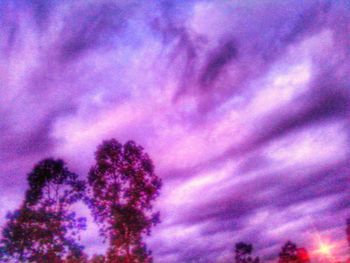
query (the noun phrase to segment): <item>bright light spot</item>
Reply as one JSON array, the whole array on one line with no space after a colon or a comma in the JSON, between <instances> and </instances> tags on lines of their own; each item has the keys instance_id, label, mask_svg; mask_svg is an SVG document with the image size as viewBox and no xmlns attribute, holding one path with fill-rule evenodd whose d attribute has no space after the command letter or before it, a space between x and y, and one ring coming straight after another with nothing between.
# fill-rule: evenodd
<instances>
[{"instance_id":1,"label":"bright light spot","mask_svg":"<svg viewBox=\"0 0 350 263\"><path fill-rule=\"evenodd\" d=\"M330 257L332 253L332 249L334 248L334 245L325 243L321 243L320 242L319 247L317 251L318 253L327 257Z\"/></svg>"},{"instance_id":2,"label":"bright light spot","mask_svg":"<svg viewBox=\"0 0 350 263\"><path fill-rule=\"evenodd\" d=\"M329 246L325 244L321 244L319 249L320 253L328 255L330 254L331 250L330 246Z\"/></svg>"}]
</instances>

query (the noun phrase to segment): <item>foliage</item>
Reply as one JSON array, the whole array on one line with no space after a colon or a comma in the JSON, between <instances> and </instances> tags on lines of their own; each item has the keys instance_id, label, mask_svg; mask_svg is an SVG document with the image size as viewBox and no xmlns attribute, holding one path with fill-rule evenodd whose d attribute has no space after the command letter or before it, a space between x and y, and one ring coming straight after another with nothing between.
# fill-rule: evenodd
<instances>
[{"instance_id":1,"label":"foliage","mask_svg":"<svg viewBox=\"0 0 350 263\"><path fill-rule=\"evenodd\" d=\"M87 263L89 262L88 257L85 253L81 252L83 253L75 254L71 254L68 256L66 258L63 262L64 263Z\"/></svg>"},{"instance_id":2,"label":"foliage","mask_svg":"<svg viewBox=\"0 0 350 263\"><path fill-rule=\"evenodd\" d=\"M78 243L79 231L85 227L85 219L76 217L75 213L71 211L71 206L83 197L85 186L83 181L79 181L76 174L70 172L62 160L46 159L37 164L28 176L29 188L26 193L26 197L20 208L7 216L7 222L3 230L3 236L1 241L2 261L37 262L62 262L65 257L73 259L73 258L81 258L82 248Z\"/></svg>"},{"instance_id":3,"label":"foliage","mask_svg":"<svg viewBox=\"0 0 350 263\"><path fill-rule=\"evenodd\" d=\"M79 263L147 263L152 262L151 252L147 248L142 238L146 235L150 235L151 228L159 222L159 213L153 211L153 204L159 193L162 183L155 173L152 161L142 148L131 141L123 145L114 139L102 142L95 154L96 164L91 167L88 177L88 188L85 187L85 182L78 179L77 175L69 171L63 160L45 159L38 163L28 175L29 188L26 192L25 199L19 208L6 216L6 223L2 231L2 238L0 242L0 262ZM80 231L85 228L85 218L79 218L72 210L72 206L82 200L86 200L100 229L100 234L108 243L108 249L106 255L94 255L89 261L87 255L83 253L83 247L78 243ZM311 261L305 248L299 248L293 243L289 241L283 245L279 254L279 263L306 263ZM260 263L259 257L252 256L253 248L251 244L240 242L235 245L235 263ZM347 221L346 233L350 247L350 217Z\"/></svg>"},{"instance_id":4,"label":"foliage","mask_svg":"<svg viewBox=\"0 0 350 263\"><path fill-rule=\"evenodd\" d=\"M93 263L105 263L106 261L106 260L105 256L101 255L94 255L90 261L88 262Z\"/></svg>"},{"instance_id":5,"label":"foliage","mask_svg":"<svg viewBox=\"0 0 350 263\"><path fill-rule=\"evenodd\" d=\"M260 261L258 257L255 257L255 258L251 256L253 250L253 246L250 244L249 244L242 242L240 242L235 245L235 262L238 263L259 263Z\"/></svg>"},{"instance_id":6,"label":"foliage","mask_svg":"<svg viewBox=\"0 0 350 263\"><path fill-rule=\"evenodd\" d=\"M159 213L152 212L152 203L159 194L161 184L161 180L154 174L154 167L152 162L148 155L144 153L143 148L130 141L123 145L114 139L102 142L95 154L96 164L91 168L88 179L89 187L89 204L96 222L100 225L100 235L109 241L109 246L107 257L107 262L152 262L150 254L142 240L142 236L146 234L150 235L150 228L159 222Z\"/></svg>"},{"instance_id":7,"label":"foliage","mask_svg":"<svg viewBox=\"0 0 350 263\"><path fill-rule=\"evenodd\" d=\"M307 251L303 248L297 248L296 244L293 243L289 241L288 240L282 248L280 253L279 254L279 263L304 263L309 262L309 257Z\"/></svg>"}]
</instances>

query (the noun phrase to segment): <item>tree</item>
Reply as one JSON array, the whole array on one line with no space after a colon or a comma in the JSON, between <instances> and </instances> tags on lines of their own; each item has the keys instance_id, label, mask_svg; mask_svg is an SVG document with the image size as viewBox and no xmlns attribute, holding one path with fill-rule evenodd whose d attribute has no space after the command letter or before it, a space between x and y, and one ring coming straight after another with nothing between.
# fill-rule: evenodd
<instances>
[{"instance_id":1,"label":"tree","mask_svg":"<svg viewBox=\"0 0 350 263\"><path fill-rule=\"evenodd\" d=\"M19 209L7 215L7 222L3 230L3 236L1 241L2 261L31 262L63 262L64 258L71 259L76 258L80 258L82 254L82 246L78 245L79 231L85 227L85 219L76 217L75 213L71 211L71 206L82 198L85 190L85 185L83 181L79 181L77 175L69 171L63 160L45 159L37 164L28 176L29 188L26 193L25 200Z\"/></svg>"},{"instance_id":2,"label":"tree","mask_svg":"<svg viewBox=\"0 0 350 263\"><path fill-rule=\"evenodd\" d=\"M104 256L102 255L93 255L93 256L89 262L92 263L106 263L106 260Z\"/></svg>"},{"instance_id":3,"label":"tree","mask_svg":"<svg viewBox=\"0 0 350 263\"><path fill-rule=\"evenodd\" d=\"M296 244L293 243L289 241L288 240L282 248L280 253L279 254L279 263L304 263L309 262L309 257L307 252L306 249L302 248L297 248Z\"/></svg>"},{"instance_id":4,"label":"tree","mask_svg":"<svg viewBox=\"0 0 350 263\"><path fill-rule=\"evenodd\" d=\"M64 263L87 263L89 262L88 257L85 253L80 253L77 255L72 255L72 254L67 257L63 262Z\"/></svg>"},{"instance_id":5,"label":"tree","mask_svg":"<svg viewBox=\"0 0 350 263\"><path fill-rule=\"evenodd\" d=\"M94 217L100 228L100 233L109 243L109 247L107 253L107 262L135 263L140 262L152 262L151 252L147 250L146 246L142 239L143 235L150 234L151 227L159 222L159 214L152 211L153 207L152 203L159 194L161 184L161 180L155 175L153 163L141 146L136 145L133 141L129 141L123 145L114 139L102 142L95 154L96 163L91 169L88 177L89 189L88 193L89 199L89 205L92 211Z\"/></svg>"},{"instance_id":6,"label":"tree","mask_svg":"<svg viewBox=\"0 0 350 263\"><path fill-rule=\"evenodd\" d=\"M235 262L238 263L259 263L260 261L258 257L254 258L251 255L253 250L253 246L251 244L243 243L245 242L240 242L235 245Z\"/></svg>"}]
</instances>

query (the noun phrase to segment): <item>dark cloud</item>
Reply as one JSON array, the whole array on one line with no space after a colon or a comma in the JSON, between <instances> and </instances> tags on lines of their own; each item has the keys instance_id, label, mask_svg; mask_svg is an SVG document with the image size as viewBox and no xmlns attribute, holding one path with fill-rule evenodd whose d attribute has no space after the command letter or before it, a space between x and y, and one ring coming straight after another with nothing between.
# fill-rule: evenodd
<instances>
[{"instance_id":1,"label":"dark cloud","mask_svg":"<svg viewBox=\"0 0 350 263\"><path fill-rule=\"evenodd\" d=\"M314 22L317 18L319 12L319 8L313 6L301 13L297 18L295 23L291 28L291 29L284 37L283 35L282 41L288 42L292 42L296 41L298 37L305 34L310 33L310 28L317 23Z\"/></svg>"},{"instance_id":2,"label":"dark cloud","mask_svg":"<svg viewBox=\"0 0 350 263\"><path fill-rule=\"evenodd\" d=\"M79 8L70 14L67 20L64 28L61 34L63 38L60 57L64 60L73 59L87 51L101 46L112 45L118 35L118 32L127 26L126 10L121 9L115 3L106 3L102 4L91 4ZM131 5L127 12L132 12Z\"/></svg>"},{"instance_id":3,"label":"dark cloud","mask_svg":"<svg viewBox=\"0 0 350 263\"><path fill-rule=\"evenodd\" d=\"M18 19L18 14L15 9L14 7L7 3L7 4L3 3L0 7L0 12L5 15L3 15L0 19L0 26L3 33L2 32L1 50L2 48L1 56L5 56L5 57L9 56L13 46L15 45L16 40L18 40L18 36L19 26L17 19Z\"/></svg>"},{"instance_id":4,"label":"dark cloud","mask_svg":"<svg viewBox=\"0 0 350 263\"><path fill-rule=\"evenodd\" d=\"M206 86L210 85L218 76L225 66L238 56L238 49L236 43L233 41L228 41L223 44L220 44L213 53L208 56L208 61L204 67L204 69L200 76L199 82L200 80L201 85Z\"/></svg>"},{"instance_id":5,"label":"dark cloud","mask_svg":"<svg viewBox=\"0 0 350 263\"><path fill-rule=\"evenodd\" d=\"M271 116L267 116L263 122L265 122L256 132L254 143L258 145L277 138L296 129L300 129L305 126L312 125L315 123L322 122L328 119L343 119L347 117L349 113L349 96L345 89L329 88L325 88L318 94L313 93L308 96L303 96L296 99L296 101L291 104L296 105L301 104L295 110L291 109L292 105L279 110L278 114L274 111Z\"/></svg>"},{"instance_id":6,"label":"dark cloud","mask_svg":"<svg viewBox=\"0 0 350 263\"><path fill-rule=\"evenodd\" d=\"M166 26L160 30L164 38L168 39L167 44L176 42L175 54L181 58L182 63L175 65L184 72L181 76L183 85L180 85L176 98L182 94L186 94L195 92L201 100L200 111L204 115L234 96L240 96L246 92L247 86L251 81L260 77L270 69L271 65L281 58L290 47L302 41L309 36L315 34L328 26L326 22L330 12L327 8L327 3L309 2L296 7L290 3L274 4L270 3L248 10L243 9L247 15L235 17L233 12L217 34L218 39L208 39L206 34L202 34L184 26L185 22L173 18L175 14L168 11L165 15ZM272 8L276 10L275 15L271 17L269 13ZM174 5L168 5L168 10L175 10ZM201 88L207 88L204 93ZM157 19L158 30L160 23Z\"/></svg>"},{"instance_id":7,"label":"dark cloud","mask_svg":"<svg viewBox=\"0 0 350 263\"><path fill-rule=\"evenodd\" d=\"M31 0L27 1L31 6L34 13L34 19L35 19L37 23L39 28L44 29L47 25L47 21L50 17L51 9L53 7L57 4L57 0Z\"/></svg>"}]
</instances>

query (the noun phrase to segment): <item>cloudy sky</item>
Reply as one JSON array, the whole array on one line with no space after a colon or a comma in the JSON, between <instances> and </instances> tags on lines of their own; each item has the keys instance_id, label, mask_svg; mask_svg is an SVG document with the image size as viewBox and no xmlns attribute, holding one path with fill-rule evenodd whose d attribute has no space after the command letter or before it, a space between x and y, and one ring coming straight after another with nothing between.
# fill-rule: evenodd
<instances>
[{"instance_id":1,"label":"cloudy sky","mask_svg":"<svg viewBox=\"0 0 350 263\"><path fill-rule=\"evenodd\" d=\"M314 253L320 240L334 244L334 255L341 259L347 248L345 233L345 219L350 216L349 118L350 96L350 3L346 0L259 0L176 0L171 1L103 0L1 0L0 8L0 224L4 222L5 213L19 206L26 188L26 175L37 161L50 156L64 158L71 169L84 177L93 162L93 154L100 141L113 137L122 142L132 139L144 147L155 163L157 173L165 183L155 208L161 211L162 223L155 228L147 241L154 254L155 262L226 262L236 241L253 242L257 254L269 261L276 256L281 245L290 239ZM103 251L95 226L91 223L82 238L89 253Z\"/></svg>"}]
</instances>

